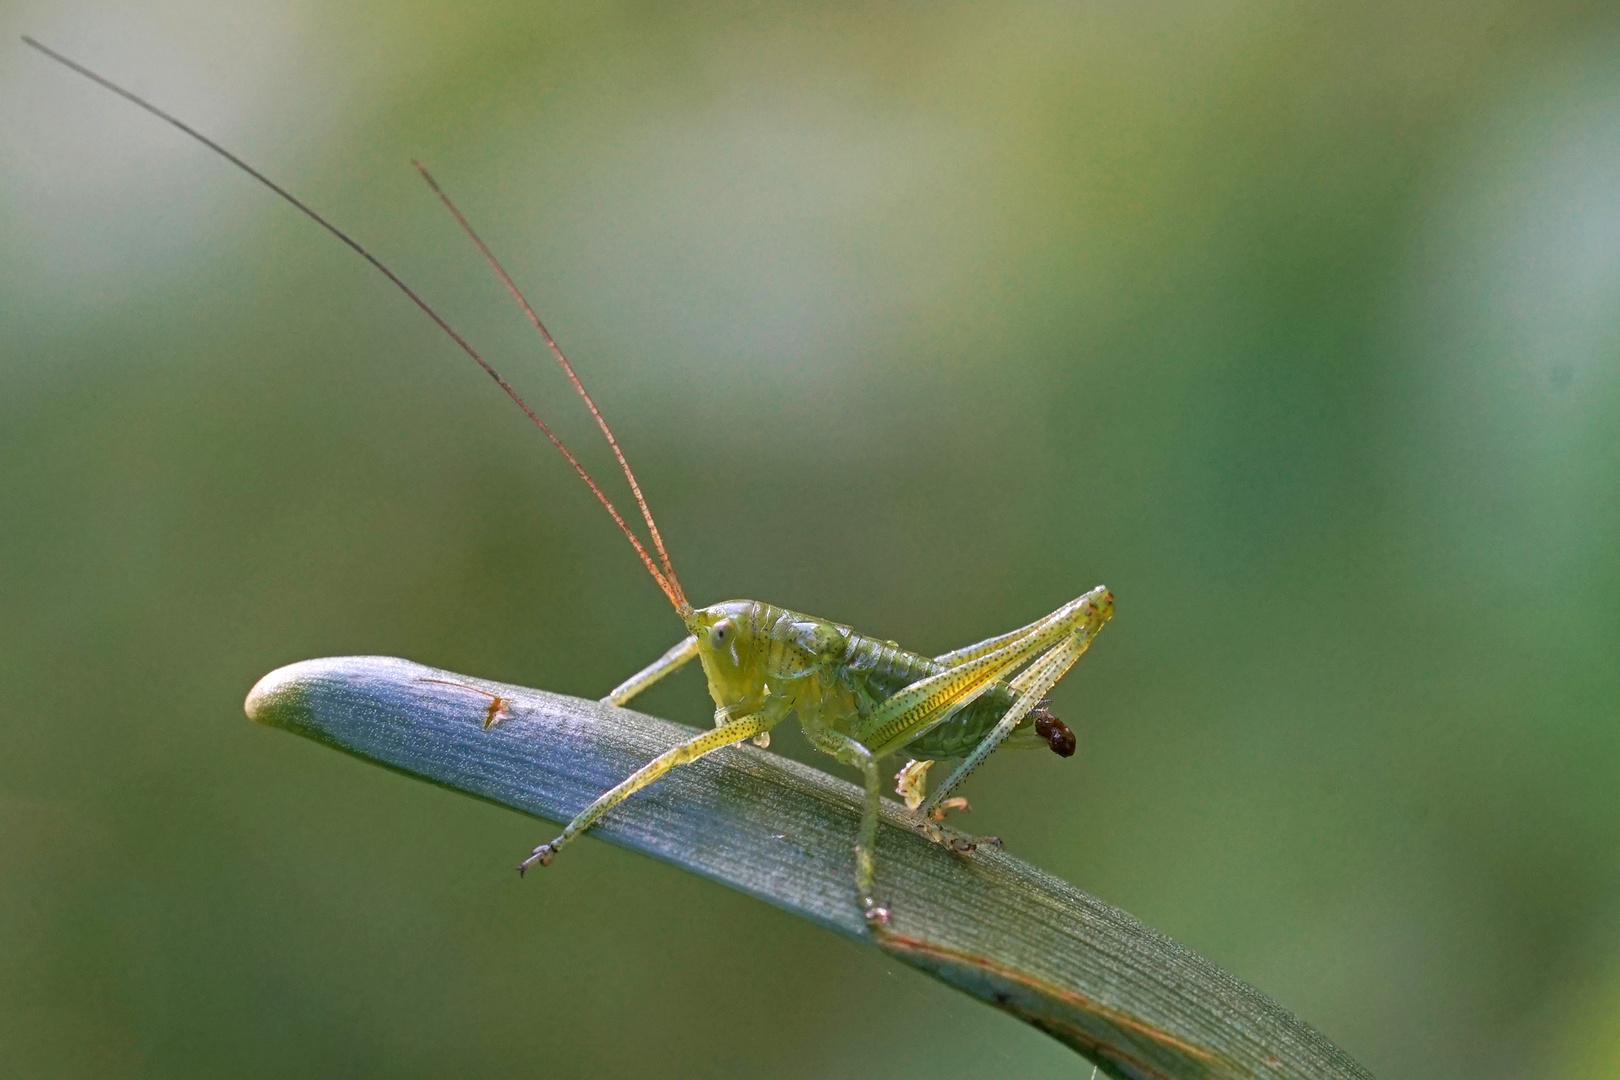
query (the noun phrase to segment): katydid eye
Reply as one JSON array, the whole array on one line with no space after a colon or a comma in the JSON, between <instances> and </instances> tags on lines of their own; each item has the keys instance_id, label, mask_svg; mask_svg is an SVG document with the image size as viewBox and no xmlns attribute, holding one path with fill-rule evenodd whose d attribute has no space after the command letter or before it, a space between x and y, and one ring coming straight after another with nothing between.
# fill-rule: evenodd
<instances>
[{"instance_id":1,"label":"katydid eye","mask_svg":"<svg viewBox=\"0 0 1620 1080\"><path fill-rule=\"evenodd\" d=\"M734 630L733 625L729 619L720 621L711 628L711 642L716 646L722 646L730 641Z\"/></svg>"}]
</instances>

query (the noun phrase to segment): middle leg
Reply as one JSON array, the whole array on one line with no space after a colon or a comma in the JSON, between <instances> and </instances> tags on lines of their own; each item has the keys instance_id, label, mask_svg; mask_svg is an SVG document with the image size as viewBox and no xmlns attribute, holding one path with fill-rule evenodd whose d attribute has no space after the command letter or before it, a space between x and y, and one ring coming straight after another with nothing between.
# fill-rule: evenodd
<instances>
[{"instance_id":1,"label":"middle leg","mask_svg":"<svg viewBox=\"0 0 1620 1080\"><path fill-rule=\"evenodd\" d=\"M889 911L877 902L874 893L875 867L875 841L881 803L881 779L876 757L861 743L849 735L824 727L806 725L806 733L817 748L833 756L842 763L861 769L864 783L863 809L856 840L856 894L868 926L877 929L887 924Z\"/></svg>"}]
</instances>

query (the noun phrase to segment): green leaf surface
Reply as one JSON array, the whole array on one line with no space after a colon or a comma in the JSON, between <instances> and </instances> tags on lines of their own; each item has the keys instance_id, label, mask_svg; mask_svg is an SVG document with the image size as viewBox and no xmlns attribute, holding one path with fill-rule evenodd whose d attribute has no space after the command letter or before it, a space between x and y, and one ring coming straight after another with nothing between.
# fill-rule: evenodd
<instances>
[{"instance_id":1,"label":"green leaf surface","mask_svg":"<svg viewBox=\"0 0 1620 1080\"><path fill-rule=\"evenodd\" d=\"M612 812L588 834L681 866L876 947L1048 1032L1117 1078L1316 1080L1369 1077L1366 1072L1306 1024L1256 990L1121 911L1005 853L986 850L956 856L913 832L900 805L886 802L878 844L878 893L893 911L889 933L871 936L857 908L853 884L853 848L861 795L855 785L769 752L741 745L678 769ZM376 764L554 822L565 821L633 770L693 733L689 728L611 705L476 679L393 658L350 657L306 661L273 671L255 686L245 704L250 719L320 741ZM493 698L500 698L507 718L486 731ZM567 873L567 854L543 873Z\"/></svg>"}]
</instances>

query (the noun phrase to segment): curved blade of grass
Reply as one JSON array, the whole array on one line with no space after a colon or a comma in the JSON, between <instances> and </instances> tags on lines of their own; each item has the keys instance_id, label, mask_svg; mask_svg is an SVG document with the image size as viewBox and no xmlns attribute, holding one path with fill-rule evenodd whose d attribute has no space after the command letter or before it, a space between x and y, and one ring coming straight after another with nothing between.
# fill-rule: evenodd
<instances>
[{"instance_id":1,"label":"curved blade of grass","mask_svg":"<svg viewBox=\"0 0 1620 1080\"><path fill-rule=\"evenodd\" d=\"M899 804L887 804L878 846L880 891L893 910L891 933L873 939L859 914L853 889L853 846L861 799L857 786L784 758L743 745L677 770L612 812L590 834L697 872L886 952L1044 1030L1121 1079L1369 1080L1366 1072L1304 1023L1265 996L1117 909L1009 855L985 851L956 857L908 829ZM305 736L392 769L555 822L563 822L633 770L691 734L691 729L614 706L477 679L391 658L351 657L307 661L271 672L254 687L245 704L250 719ZM494 698L499 698L507 718L486 731Z\"/></svg>"}]
</instances>

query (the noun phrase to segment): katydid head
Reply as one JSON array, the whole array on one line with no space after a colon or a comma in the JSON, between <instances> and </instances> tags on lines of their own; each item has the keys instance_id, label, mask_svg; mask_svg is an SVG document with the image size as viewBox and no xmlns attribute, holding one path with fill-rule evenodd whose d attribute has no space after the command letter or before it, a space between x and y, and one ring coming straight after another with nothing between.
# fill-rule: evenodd
<instances>
[{"instance_id":1,"label":"katydid head","mask_svg":"<svg viewBox=\"0 0 1620 1080\"><path fill-rule=\"evenodd\" d=\"M769 652L769 642L760 640L753 614L756 605L748 601L729 601L689 612L685 619L688 631L696 638L699 656L716 707L728 709L734 716L757 710L766 692L765 662Z\"/></svg>"}]
</instances>

